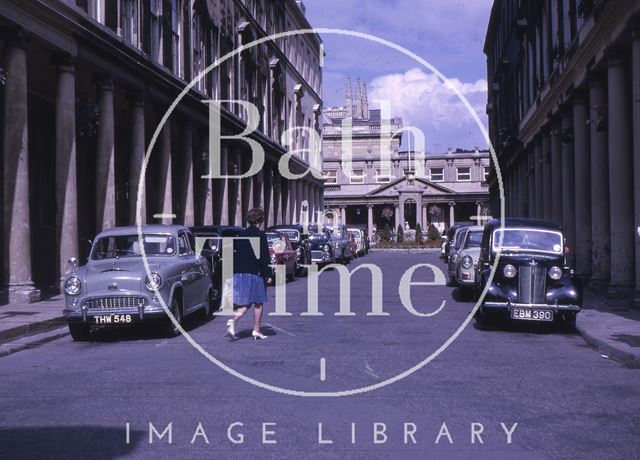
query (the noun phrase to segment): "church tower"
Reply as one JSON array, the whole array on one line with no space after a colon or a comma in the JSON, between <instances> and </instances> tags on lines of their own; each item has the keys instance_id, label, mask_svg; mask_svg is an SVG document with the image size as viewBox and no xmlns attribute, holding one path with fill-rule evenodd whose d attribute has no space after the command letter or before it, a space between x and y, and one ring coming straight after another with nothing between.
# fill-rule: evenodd
<instances>
[{"instance_id":1,"label":"church tower","mask_svg":"<svg viewBox=\"0 0 640 460\"><path fill-rule=\"evenodd\" d=\"M352 90L351 79L352 78L348 77L346 88L345 102L346 112L346 118L353 118L353 101Z\"/></svg>"}]
</instances>

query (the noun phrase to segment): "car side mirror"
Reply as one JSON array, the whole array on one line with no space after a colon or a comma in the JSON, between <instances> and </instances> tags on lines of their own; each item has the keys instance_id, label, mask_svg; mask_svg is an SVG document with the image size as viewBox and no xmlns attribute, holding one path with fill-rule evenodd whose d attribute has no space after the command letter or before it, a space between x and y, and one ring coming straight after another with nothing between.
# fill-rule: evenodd
<instances>
[{"instance_id":1,"label":"car side mirror","mask_svg":"<svg viewBox=\"0 0 640 460\"><path fill-rule=\"evenodd\" d=\"M68 260L68 265L74 270L78 268L79 263L77 258L75 257L70 257Z\"/></svg>"}]
</instances>

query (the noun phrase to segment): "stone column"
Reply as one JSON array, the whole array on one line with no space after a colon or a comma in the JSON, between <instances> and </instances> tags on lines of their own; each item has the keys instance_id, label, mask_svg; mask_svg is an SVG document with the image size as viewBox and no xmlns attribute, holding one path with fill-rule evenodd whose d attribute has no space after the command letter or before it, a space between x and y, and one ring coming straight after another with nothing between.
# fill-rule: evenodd
<instances>
[{"instance_id":1,"label":"stone column","mask_svg":"<svg viewBox=\"0 0 640 460\"><path fill-rule=\"evenodd\" d=\"M404 230L405 224L405 213L404 211L406 202L402 200L402 196L401 195L399 202L399 223L402 227Z\"/></svg>"},{"instance_id":2,"label":"stone column","mask_svg":"<svg viewBox=\"0 0 640 460\"><path fill-rule=\"evenodd\" d=\"M421 201L421 197L416 197L416 205L415 203L416 209L415 211L416 215L416 227L419 223L422 229L423 226L422 222Z\"/></svg>"},{"instance_id":3,"label":"stone column","mask_svg":"<svg viewBox=\"0 0 640 460\"><path fill-rule=\"evenodd\" d=\"M557 223L561 223L563 210L562 195L563 186L562 181L563 174L562 169L563 159L562 154L563 150L562 145L561 126L554 126L551 133L551 157L550 161L551 175L551 195L550 200L551 220Z\"/></svg>"},{"instance_id":4,"label":"stone column","mask_svg":"<svg viewBox=\"0 0 640 460\"><path fill-rule=\"evenodd\" d=\"M304 199L303 186L302 178L295 181L297 190L296 195L297 196L296 203L296 215L297 223L302 223L302 217L301 213L302 209L302 203Z\"/></svg>"},{"instance_id":5,"label":"stone column","mask_svg":"<svg viewBox=\"0 0 640 460\"><path fill-rule=\"evenodd\" d=\"M535 172L536 158L535 147L531 147L528 152L527 157L527 165L528 207L527 211L528 211L527 217L531 218L535 217L536 213L536 185Z\"/></svg>"},{"instance_id":6,"label":"stone column","mask_svg":"<svg viewBox=\"0 0 640 460\"><path fill-rule=\"evenodd\" d=\"M97 143L96 178L96 231L100 231L114 227L116 223L115 192L115 158L114 119L114 88L113 81L107 77L98 81L98 90L100 105L100 110Z\"/></svg>"},{"instance_id":7,"label":"stone column","mask_svg":"<svg viewBox=\"0 0 640 460\"><path fill-rule=\"evenodd\" d=\"M588 100L584 94L577 94L573 102L573 138L575 182L575 251L575 270L577 275L586 280L591 274L591 235L592 231L591 212L591 190L590 167L591 160L590 145L590 134L587 122L589 118Z\"/></svg>"},{"instance_id":8,"label":"stone column","mask_svg":"<svg viewBox=\"0 0 640 460\"><path fill-rule=\"evenodd\" d=\"M346 219L346 206L340 206L341 216L341 224L345 225L347 224Z\"/></svg>"},{"instance_id":9,"label":"stone column","mask_svg":"<svg viewBox=\"0 0 640 460\"><path fill-rule=\"evenodd\" d=\"M428 205L426 204L422 204L422 220L423 232L426 236L426 232L428 229L428 224L427 213Z\"/></svg>"},{"instance_id":10,"label":"stone column","mask_svg":"<svg viewBox=\"0 0 640 460\"><path fill-rule=\"evenodd\" d=\"M370 205L367 205L367 218L368 234L370 238L372 238L373 232L373 205L368 204Z\"/></svg>"},{"instance_id":11,"label":"stone column","mask_svg":"<svg viewBox=\"0 0 640 460\"><path fill-rule=\"evenodd\" d=\"M59 249L59 270L61 291L64 289L65 274L69 270L67 261L71 256L79 257L78 232L76 136L75 117L75 68L69 58L62 58L57 64L58 75L56 101L56 174L57 230Z\"/></svg>"},{"instance_id":12,"label":"stone column","mask_svg":"<svg viewBox=\"0 0 640 460\"><path fill-rule=\"evenodd\" d=\"M248 203L245 198L245 179L233 179L233 192L230 198L230 206L233 210L232 216L235 225L241 226L244 225L243 217L246 216L246 212L245 207L247 207ZM234 174L241 174L244 167L242 163L243 162L242 153L240 150L235 150L232 155L235 169Z\"/></svg>"},{"instance_id":13,"label":"stone column","mask_svg":"<svg viewBox=\"0 0 640 460\"><path fill-rule=\"evenodd\" d=\"M476 201L476 225L482 225L482 215L481 217L482 209L482 203L478 201L477 203Z\"/></svg>"},{"instance_id":14,"label":"stone column","mask_svg":"<svg viewBox=\"0 0 640 460\"><path fill-rule=\"evenodd\" d=\"M273 185L273 176L272 167L268 164L265 163L263 170L264 199L265 223L265 227L273 225L274 221L274 208Z\"/></svg>"},{"instance_id":15,"label":"stone column","mask_svg":"<svg viewBox=\"0 0 640 460\"><path fill-rule=\"evenodd\" d=\"M159 144L159 156L158 160L159 164L158 175L158 212L164 216L159 221L164 224L173 224L173 218L169 216L173 215L172 191L172 150L171 127L171 122L169 119L163 127L160 135Z\"/></svg>"},{"instance_id":16,"label":"stone column","mask_svg":"<svg viewBox=\"0 0 640 460\"><path fill-rule=\"evenodd\" d=\"M611 255L611 290L616 292L623 291L628 291L635 286L635 242L634 215L635 211L633 200L634 193L633 162L633 144L631 95L626 59L622 56L614 56L608 60L609 153L610 217Z\"/></svg>"},{"instance_id":17,"label":"stone column","mask_svg":"<svg viewBox=\"0 0 640 460\"><path fill-rule=\"evenodd\" d=\"M262 171L260 171L255 175L253 177L253 207L264 209L263 189L264 175Z\"/></svg>"},{"instance_id":18,"label":"stone column","mask_svg":"<svg viewBox=\"0 0 640 460\"><path fill-rule=\"evenodd\" d=\"M194 208L194 202L193 145L193 130L191 122L186 121L182 128L182 170L181 191L181 211L180 222L186 226L191 226L195 225Z\"/></svg>"},{"instance_id":19,"label":"stone column","mask_svg":"<svg viewBox=\"0 0 640 460\"><path fill-rule=\"evenodd\" d=\"M290 180L289 183L289 222L293 224L298 223L298 217L296 212L297 202L297 181Z\"/></svg>"},{"instance_id":20,"label":"stone column","mask_svg":"<svg viewBox=\"0 0 640 460\"><path fill-rule=\"evenodd\" d=\"M283 224L291 224L289 213L289 195L288 180L282 176L280 179L281 201L281 209L280 216Z\"/></svg>"},{"instance_id":21,"label":"stone column","mask_svg":"<svg viewBox=\"0 0 640 460\"><path fill-rule=\"evenodd\" d=\"M34 302L40 299L40 291L36 290L32 281L29 186L28 114L27 103L27 78L26 45L21 29L8 39L5 46L4 67L6 74L6 81L4 90L4 201L5 279L9 302Z\"/></svg>"},{"instance_id":22,"label":"stone column","mask_svg":"<svg viewBox=\"0 0 640 460\"><path fill-rule=\"evenodd\" d=\"M131 148L128 197L129 197L129 224L136 224L137 218L137 209L139 192L140 190L140 207L141 223L147 223L146 186L143 186L139 191L140 178L144 161L146 145L145 144L145 102L143 94L136 94L131 96L131 140L130 142Z\"/></svg>"},{"instance_id":23,"label":"stone column","mask_svg":"<svg viewBox=\"0 0 640 460\"><path fill-rule=\"evenodd\" d=\"M400 204L396 203L394 209L395 227L391 230L395 233L397 230L398 225L400 225L399 205Z\"/></svg>"},{"instance_id":24,"label":"stone column","mask_svg":"<svg viewBox=\"0 0 640 460\"><path fill-rule=\"evenodd\" d=\"M634 192L635 214L635 286L636 293L640 292L640 189L640 129L633 129L634 141L633 155L634 169ZM637 22L632 34L632 57L633 119L633 126L636 127L640 126L640 26Z\"/></svg>"},{"instance_id":25,"label":"stone column","mask_svg":"<svg viewBox=\"0 0 640 460\"><path fill-rule=\"evenodd\" d=\"M591 164L590 170L591 174L591 211L592 233L592 268L591 285L597 289L602 289L608 284L610 273L610 251L609 174L607 128L605 123L607 100L606 90L601 80L592 80L589 87Z\"/></svg>"},{"instance_id":26,"label":"stone column","mask_svg":"<svg viewBox=\"0 0 640 460\"><path fill-rule=\"evenodd\" d=\"M450 227L454 225L455 223L455 202L449 202L449 208L450 212L449 217L449 221Z\"/></svg>"},{"instance_id":27,"label":"stone column","mask_svg":"<svg viewBox=\"0 0 640 460\"><path fill-rule=\"evenodd\" d=\"M543 204L542 217L547 220L552 220L552 211L551 207L552 197L551 163L551 136L549 132L547 132L543 135L542 142L542 176L541 180L542 188L542 194Z\"/></svg>"},{"instance_id":28,"label":"stone column","mask_svg":"<svg viewBox=\"0 0 640 460\"><path fill-rule=\"evenodd\" d=\"M570 248L567 260L571 267L575 267L576 228L575 227L575 172L574 153L573 138L572 134L573 130L573 123L571 112L564 111L561 116L562 156L562 182L561 191L562 201L561 220L567 242Z\"/></svg>"},{"instance_id":29,"label":"stone column","mask_svg":"<svg viewBox=\"0 0 640 460\"><path fill-rule=\"evenodd\" d=\"M273 179L272 178L273 200L273 216L272 225L277 225L282 223L280 218L281 212L281 204L280 175L278 169L274 168L272 171Z\"/></svg>"},{"instance_id":30,"label":"stone column","mask_svg":"<svg viewBox=\"0 0 640 460\"><path fill-rule=\"evenodd\" d=\"M535 143L535 218L539 219L543 218L544 212L543 180L543 165L544 161L543 156L542 137Z\"/></svg>"}]
</instances>

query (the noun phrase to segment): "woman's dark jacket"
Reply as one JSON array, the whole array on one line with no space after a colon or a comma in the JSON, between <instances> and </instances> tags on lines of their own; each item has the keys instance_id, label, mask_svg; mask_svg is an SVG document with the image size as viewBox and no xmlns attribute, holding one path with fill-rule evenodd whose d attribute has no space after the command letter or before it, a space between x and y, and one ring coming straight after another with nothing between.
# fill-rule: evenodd
<instances>
[{"instance_id":1,"label":"woman's dark jacket","mask_svg":"<svg viewBox=\"0 0 640 460\"><path fill-rule=\"evenodd\" d=\"M256 257L249 240L234 240L234 273L248 273L260 276L265 280L271 276L271 270L269 266L270 260L269 251L266 234L254 226L250 226L240 233L237 237L250 238L260 238L260 250L259 257Z\"/></svg>"}]
</instances>

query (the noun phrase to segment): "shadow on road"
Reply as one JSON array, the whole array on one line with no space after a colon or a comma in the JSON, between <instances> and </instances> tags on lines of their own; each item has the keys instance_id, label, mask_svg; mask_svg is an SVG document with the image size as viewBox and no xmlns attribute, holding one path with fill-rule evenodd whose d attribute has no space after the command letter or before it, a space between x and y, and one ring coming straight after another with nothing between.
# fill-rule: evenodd
<instances>
[{"instance_id":1,"label":"shadow on road","mask_svg":"<svg viewBox=\"0 0 640 460\"><path fill-rule=\"evenodd\" d=\"M121 458L126 455L130 455L138 444L143 441L144 433L140 431L130 430L129 444L126 443L126 428L113 428L89 426L70 426L68 427L38 427L0 428L0 444L3 458L37 459L46 458L74 459L76 458L109 459Z\"/></svg>"},{"instance_id":2,"label":"shadow on road","mask_svg":"<svg viewBox=\"0 0 640 460\"><path fill-rule=\"evenodd\" d=\"M125 325L118 327L98 327L93 330L90 337L90 341L99 342L133 341L146 340L155 340L168 338L165 331L166 327L162 322L158 321L153 323L138 324L132 325ZM190 332L215 320L216 316L211 320L206 321L194 315L186 317L183 321L182 326L186 332Z\"/></svg>"}]
</instances>

